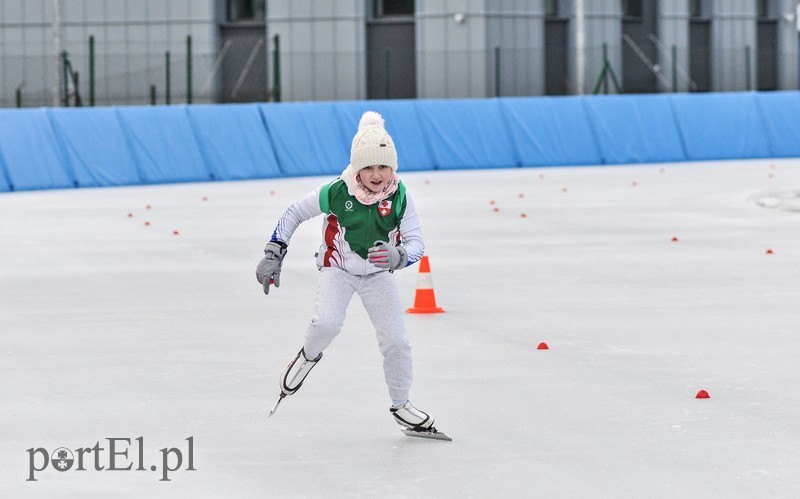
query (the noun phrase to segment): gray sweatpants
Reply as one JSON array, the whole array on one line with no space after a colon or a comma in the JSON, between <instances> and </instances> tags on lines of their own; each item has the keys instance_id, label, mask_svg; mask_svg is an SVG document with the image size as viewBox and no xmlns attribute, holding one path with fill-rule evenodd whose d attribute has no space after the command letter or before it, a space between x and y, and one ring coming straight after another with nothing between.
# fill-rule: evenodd
<instances>
[{"instance_id":1,"label":"gray sweatpants","mask_svg":"<svg viewBox=\"0 0 800 499\"><path fill-rule=\"evenodd\" d=\"M320 270L315 312L307 328L304 347L306 355L310 358L314 358L326 348L340 332L344 322L346 311L353 294L358 293L376 331L380 351L383 356L383 366L385 379L393 404L402 403L408 400L412 377L412 360L410 343L405 329L403 308L393 275L388 272L381 272L365 276L356 276L338 268L326 267Z\"/></svg>"}]
</instances>

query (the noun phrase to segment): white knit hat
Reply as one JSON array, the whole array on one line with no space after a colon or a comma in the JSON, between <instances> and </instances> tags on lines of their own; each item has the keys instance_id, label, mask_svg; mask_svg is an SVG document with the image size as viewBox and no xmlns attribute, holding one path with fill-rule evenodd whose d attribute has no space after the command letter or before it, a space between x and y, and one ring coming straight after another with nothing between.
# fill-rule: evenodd
<instances>
[{"instance_id":1,"label":"white knit hat","mask_svg":"<svg viewBox=\"0 0 800 499\"><path fill-rule=\"evenodd\" d=\"M384 129L385 121L379 113L372 111L367 111L362 116L358 125L358 130L353 139L351 149L350 163L356 173L363 168L374 165L385 165L391 167L396 173L398 166L396 150L392 138Z\"/></svg>"}]
</instances>

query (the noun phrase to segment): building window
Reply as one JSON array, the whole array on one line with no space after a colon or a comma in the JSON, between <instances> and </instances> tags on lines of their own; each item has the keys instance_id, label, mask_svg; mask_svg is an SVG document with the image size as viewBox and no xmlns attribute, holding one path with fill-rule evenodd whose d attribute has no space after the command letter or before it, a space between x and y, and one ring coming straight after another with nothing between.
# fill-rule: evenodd
<instances>
[{"instance_id":1,"label":"building window","mask_svg":"<svg viewBox=\"0 0 800 499\"><path fill-rule=\"evenodd\" d=\"M691 18L700 19L708 19L711 13L711 9L708 0L690 0L689 5L689 13Z\"/></svg>"},{"instance_id":2,"label":"building window","mask_svg":"<svg viewBox=\"0 0 800 499\"><path fill-rule=\"evenodd\" d=\"M545 17L559 17L558 0L545 0Z\"/></svg>"},{"instance_id":3,"label":"building window","mask_svg":"<svg viewBox=\"0 0 800 499\"><path fill-rule=\"evenodd\" d=\"M702 17L702 8L700 0L690 0L690 4L689 8L690 12L690 17L694 18L698 18Z\"/></svg>"},{"instance_id":4,"label":"building window","mask_svg":"<svg viewBox=\"0 0 800 499\"><path fill-rule=\"evenodd\" d=\"M265 4L266 0L228 0L227 5L227 17L229 22L246 21L261 21L265 19Z\"/></svg>"},{"instance_id":5,"label":"building window","mask_svg":"<svg viewBox=\"0 0 800 499\"><path fill-rule=\"evenodd\" d=\"M622 0L622 10L623 16L628 17L642 17L643 9L642 0Z\"/></svg>"},{"instance_id":6,"label":"building window","mask_svg":"<svg viewBox=\"0 0 800 499\"><path fill-rule=\"evenodd\" d=\"M770 18L770 4L769 0L759 0L757 3L757 7L758 11L757 14L759 18Z\"/></svg>"},{"instance_id":7,"label":"building window","mask_svg":"<svg viewBox=\"0 0 800 499\"><path fill-rule=\"evenodd\" d=\"M390 16L413 16L415 11L414 6L414 0L375 0L375 6L374 10L376 18Z\"/></svg>"}]
</instances>

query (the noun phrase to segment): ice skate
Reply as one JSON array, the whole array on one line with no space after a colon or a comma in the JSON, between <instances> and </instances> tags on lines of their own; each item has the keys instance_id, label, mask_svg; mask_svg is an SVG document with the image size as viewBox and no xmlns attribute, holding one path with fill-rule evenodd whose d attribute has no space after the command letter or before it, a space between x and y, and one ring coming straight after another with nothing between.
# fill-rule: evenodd
<instances>
[{"instance_id":1,"label":"ice skate","mask_svg":"<svg viewBox=\"0 0 800 499\"><path fill-rule=\"evenodd\" d=\"M305 379L313 368L322 359L322 352L313 360L306 357L304 349L301 349L289 364L281 375L280 380L280 384L281 394L269 414L270 418L275 413L280 403L286 396L294 394L302 385Z\"/></svg>"},{"instance_id":2,"label":"ice skate","mask_svg":"<svg viewBox=\"0 0 800 499\"><path fill-rule=\"evenodd\" d=\"M401 431L408 436L453 441L447 434L440 432L433 426L434 418L428 414L412 405L409 400L403 404L398 406L391 406L390 412L398 424L402 427Z\"/></svg>"},{"instance_id":3,"label":"ice skate","mask_svg":"<svg viewBox=\"0 0 800 499\"><path fill-rule=\"evenodd\" d=\"M281 392L286 395L292 395L301 387L303 382L310 372L313 367L322 359L322 352L313 360L307 358L304 349L301 349L293 360L287 366L280 378Z\"/></svg>"}]
</instances>

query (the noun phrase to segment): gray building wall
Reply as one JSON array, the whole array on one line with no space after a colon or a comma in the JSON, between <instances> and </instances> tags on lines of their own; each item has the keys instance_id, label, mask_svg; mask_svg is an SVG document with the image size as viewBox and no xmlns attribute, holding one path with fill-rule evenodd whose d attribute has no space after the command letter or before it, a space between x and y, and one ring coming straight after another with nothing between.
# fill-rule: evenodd
<instances>
[{"instance_id":1,"label":"gray building wall","mask_svg":"<svg viewBox=\"0 0 800 499\"><path fill-rule=\"evenodd\" d=\"M366 37L367 3L362 0L268 0L267 5L267 31L270 37L278 35L280 42L280 72L282 100L289 101L314 100L350 100L366 98ZM273 81L274 75L272 63L268 66L269 82Z\"/></svg>"},{"instance_id":2,"label":"gray building wall","mask_svg":"<svg viewBox=\"0 0 800 499\"><path fill-rule=\"evenodd\" d=\"M418 98L477 98L497 95L510 96L538 95L544 93L544 2L540 0L430 0L418 3L416 12L418 72Z\"/></svg>"},{"instance_id":3,"label":"gray building wall","mask_svg":"<svg viewBox=\"0 0 800 499\"><path fill-rule=\"evenodd\" d=\"M486 22L484 4L483 0L433 0L418 3L416 10L417 78L418 98L458 98L483 97L493 94L489 86L489 60L487 48ZM463 16L459 23L456 19L456 15Z\"/></svg>"},{"instance_id":4,"label":"gray building wall","mask_svg":"<svg viewBox=\"0 0 800 499\"><path fill-rule=\"evenodd\" d=\"M166 52L170 50L171 68L171 90L173 103L186 99L186 37L191 35L193 48L193 80L196 101L213 101L213 87L209 85L200 93L217 51L215 9L214 0L60 0L59 5L60 29L56 30L60 41L60 50L67 51L74 70L79 73L82 99L88 102L89 64L89 35L95 37L96 104L141 104L150 102L150 85L156 85L159 101L163 103L166 80ZM55 78L57 61L54 37L54 19L53 2L49 0L0 0L0 107L14 106L15 90L20 87L24 105L51 105L59 80Z\"/></svg>"},{"instance_id":5,"label":"gray building wall","mask_svg":"<svg viewBox=\"0 0 800 499\"><path fill-rule=\"evenodd\" d=\"M748 89L748 70L750 89L754 89L758 71L756 28L758 19L757 2L750 0L713 0L710 4L712 58L711 77L713 91L740 91ZM622 74L621 54L622 42L620 35L622 15L620 0L583 0L584 18L584 43L583 86L581 80L577 10L578 0L566 0L565 4L570 16L570 73L578 93L591 93L603 66L602 45L606 43L609 63L619 79ZM688 69L690 53L688 30L689 22L689 2L659 0L657 6L659 11L657 41L658 46L657 69L662 76L657 79L659 92L672 91L673 73L672 46L677 51L674 68L677 90L683 92L691 90L691 81ZM797 0L771 0L770 8L778 19L778 89L798 89L798 34L796 16Z\"/></svg>"},{"instance_id":6,"label":"gray building wall","mask_svg":"<svg viewBox=\"0 0 800 499\"><path fill-rule=\"evenodd\" d=\"M569 14L570 54L569 62L571 79L577 94L591 93L604 68L603 45L606 45L608 61L620 83L622 72L622 50L621 29L622 23L621 2L617 0L582 0L584 34L582 40L579 33L580 25L578 0L562 2Z\"/></svg>"},{"instance_id":7,"label":"gray building wall","mask_svg":"<svg viewBox=\"0 0 800 499\"><path fill-rule=\"evenodd\" d=\"M242 72L240 67L230 68L230 55L223 54L220 33L224 21L226 0L60 0L60 50L68 51L73 68L80 73L83 102L88 98L88 37L96 37L96 104L149 104L151 84L157 87L158 102L163 104L166 81L165 52L171 53L171 102L186 102L186 36L193 36L193 102L227 101L219 89L236 83L238 77L220 73ZM542 95L545 91L545 0L417 0L414 21L416 98L472 98L504 96ZM274 34L279 36L281 96L284 101L365 99L369 88L367 30L372 18L373 0L269 0L263 50L258 56L263 65L256 72L263 91L249 94L267 97L274 80L273 64ZM53 26L52 0L0 0L0 107L13 107L15 91L20 88L24 106L52 105L58 81ZM623 78L622 0L558 0L559 15L568 19L567 67L570 93L591 93L604 69L603 45L607 46L608 62L621 83ZM758 2L751 0L703 0L710 7L711 35L711 91L740 91L749 88L755 88L759 69L757 44ZM655 0L658 8L656 68L660 74L654 91L672 91L673 75L679 92L691 90L689 77L689 0ZM777 22L777 88L798 89L799 56L796 12L797 0L767 0ZM673 67L672 46L677 52Z\"/></svg>"},{"instance_id":8,"label":"gray building wall","mask_svg":"<svg viewBox=\"0 0 800 499\"><path fill-rule=\"evenodd\" d=\"M772 0L775 14L778 19L778 43L780 50L778 57L778 73L779 89L796 89L800 87L800 35L799 31L800 25L796 15L800 12L797 0Z\"/></svg>"},{"instance_id":9,"label":"gray building wall","mask_svg":"<svg viewBox=\"0 0 800 499\"><path fill-rule=\"evenodd\" d=\"M492 60L499 50L499 95L510 96L541 95L545 90L544 2L537 0L509 0L501 2L491 1L486 2L486 16L487 48ZM491 91L496 90L495 81L490 80L489 95L494 95ZM491 67L489 73L494 77L496 67Z\"/></svg>"},{"instance_id":10,"label":"gray building wall","mask_svg":"<svg viewBox=\"0 0 800 499\"><path fill-rule=\"evenodd\" d=\"M745 0L712 1L711 27L712 31L712 43L714 50L711 75L713 88L718 91L728 91L743 90L747 88L748 71L750 71L751 86L757 70L756 45L756 23L757 19L756 2Z\"/></svg>"},{"instance_id":11,"label":"gray building wall","mask_svg":"<svg viewBox=\"0 0 800 499\"><path fill-rule=\"evenodd\" d=\"M689 91L691 79L689 72L690 63L689 30L689 24L690 20L688 2L662 1L658 2L659 11L658 42L659 63L660 69L665 79L671 84L666 88L662 88L661 91L671 91L674 81L679 92ZM675 47L675 59L673 62L673 47Z\"/></svg>"}]
</instances>

